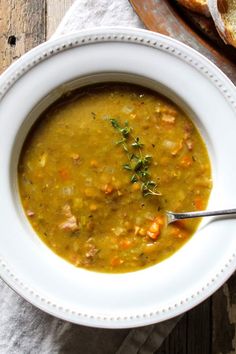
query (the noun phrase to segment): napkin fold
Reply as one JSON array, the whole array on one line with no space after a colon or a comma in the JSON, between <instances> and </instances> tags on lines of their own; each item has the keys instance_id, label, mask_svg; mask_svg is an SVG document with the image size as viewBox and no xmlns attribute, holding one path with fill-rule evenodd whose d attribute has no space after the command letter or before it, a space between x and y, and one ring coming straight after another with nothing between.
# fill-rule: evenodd
<instances>
[{"instance_id":1,"label":"napkin fold","mask_svg":"<svg viewBox=\"0 0 236 354\"><path fill-rule=\"evenodd\" d=\"M181 316L172 319L158 324L132 329L112 330L91 328L70 323L56 318L43 312L27 302L9 288L4 282L0 280L0 354L65 354L137 354L150 354L156 352L166 338L175 326ZM127 0L76 0L66 14L52 37L55 38L61 35L75 32L82 29L101 26L120 26L144 28L142 24Z\"/></svg>"},{"instance_id":2,"label":"napkin fold","mask_svg":"<svg viewBox=\"0 0 236 354\"><path fill-rule=\"evenodd\" d=\"M106 0L75 0L73 4L67 12L58 27L51 39L59 36L65 34L73 33L83 29L95 27L106 26L122 26L131 27L144 28L144 26L136 14L133 10L128 0L112 0L114 1Z\"/></svg>"}]
</instances>

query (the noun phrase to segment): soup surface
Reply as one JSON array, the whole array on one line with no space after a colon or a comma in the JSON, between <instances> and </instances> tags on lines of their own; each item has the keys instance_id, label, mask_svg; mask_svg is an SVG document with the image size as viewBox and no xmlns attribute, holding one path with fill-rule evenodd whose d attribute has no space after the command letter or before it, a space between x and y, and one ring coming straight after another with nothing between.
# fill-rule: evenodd
<instances>
[{"instance_id":1,"label":"soup surface","mask_svg":"<svg viewBox=\"0 0 236 354\"><path fill-rule=\"evenodd\" d=\"M206 207L211 188L211 169L206 147L198 131L192 122L175 104L156 93L141 87L123 84L105 84L107 85L86 87L68 94L60 99L44 112L31 130L22 149L18 168L19 188L24 210L34 230L53 251L76 266L96 271L107 272L125 272L137 270L157 263L170 256L184 244L196 230L199 220L189 220L166 225L165 210L180 211L202 210Z\"/></svg>"}]
</instances>

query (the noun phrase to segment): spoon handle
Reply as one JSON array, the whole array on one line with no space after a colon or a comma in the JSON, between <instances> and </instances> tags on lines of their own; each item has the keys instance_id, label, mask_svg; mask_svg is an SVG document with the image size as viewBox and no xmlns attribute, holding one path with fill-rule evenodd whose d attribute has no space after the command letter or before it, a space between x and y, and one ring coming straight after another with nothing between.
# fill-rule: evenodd
<instances>
[{"instance_id":1,"label":"spoon handle","mask_svg":"<svg viewBox=\"0 0 236 354\"><path fill-rule=\"evenodd\" d=\"M167 216L167 220L168 224L178 220L192 218L203 217L210 216L214 216L229 215L236 214L236 210L234 207L233 209L229 209L212 211L198 211L192 212L176 213L168 211L166 212Z\"/></svg>"}]
</instances>

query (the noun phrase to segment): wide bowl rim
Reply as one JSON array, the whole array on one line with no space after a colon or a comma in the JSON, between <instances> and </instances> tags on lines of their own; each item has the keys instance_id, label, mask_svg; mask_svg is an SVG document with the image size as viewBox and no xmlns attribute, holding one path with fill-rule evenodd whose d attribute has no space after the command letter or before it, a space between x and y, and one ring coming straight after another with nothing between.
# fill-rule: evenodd
<instances>
[{"instance_id":1,"label":"wide bowl rim","mask_svg":"<svg viewBox=\"0 0 236 354\"><path fill-rule=\"evenodd\" d=\"M18 79L34 66L50 57L55 55L61 51L67 50L75 46L81 46L95 42L114 41L138 43L144 45L154 47L158 45L158 49L169 52L173 55L180 57L190 65L203 73L218 89L236 112L236 104L232 97L235 96L235 88L232 82L211 62L206 58L194 50L183 44L171 38L150 31L127 28L123 27L108 28L104 28L84 30L74 34L65 35L57 39L51 40L31 50L10 66L0 77L0 100L4 97ZM160 320L158 314L150 315L146 313L141 320L136 318L128 319L113 318L113 316L96 319L78 314L68 314L68 312L62 310L60 305L52 307L49 300L45 299L42 300L39 295L31 290L27 285L23 284L7 266L7 262L0 258L0 264L1 278L13 289L28 301L45 311L51 314L66 320L77 323L97 327L117 328L134 327L149 324L168 319L192 308L209 296L228 279L235 269L236 263L236 256L233 252L231 257L228 261L223 271L215 279L210 280L206 288L194 296L189 300L179 304L177 308L169 308L164 311Z\"/></svg>"}]
</instances>

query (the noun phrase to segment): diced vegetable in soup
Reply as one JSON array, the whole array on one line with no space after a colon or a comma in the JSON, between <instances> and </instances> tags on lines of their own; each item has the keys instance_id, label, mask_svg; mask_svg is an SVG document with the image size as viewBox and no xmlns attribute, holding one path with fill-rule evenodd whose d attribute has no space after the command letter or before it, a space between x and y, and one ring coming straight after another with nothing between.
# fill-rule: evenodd
<instances>
[{"instance_id":1,"label":"diced vegetable in soup","mask_svg":"<svg viewBox=\"0 0 236 354\"><path fill-rule=\"evenodd\" d=\"M105 84L107 85L86 87L66 95L60 99L44 112L31 130L22 149L18 167L19 175L19 188L24 210L33 228L43 241L56 253L76 266L99 272L129 272L153 265L172 255L188 240L197 228L199 220L188 220L166 225L165 210L188 211L201 210L206 207L211 188L211 169L206 147L196 127L183 111L170 101L158 94L141 87L124 84Z\"/></svg>"}]
</instances>

